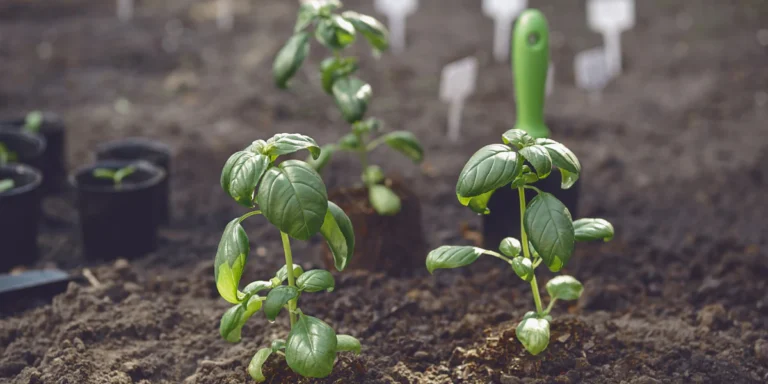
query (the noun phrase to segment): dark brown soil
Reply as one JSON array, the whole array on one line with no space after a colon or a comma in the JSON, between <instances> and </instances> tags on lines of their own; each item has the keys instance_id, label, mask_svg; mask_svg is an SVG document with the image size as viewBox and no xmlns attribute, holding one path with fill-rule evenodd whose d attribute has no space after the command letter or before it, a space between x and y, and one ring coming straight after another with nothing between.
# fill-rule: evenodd
<instances>
[{"instance_id":1,"label":"dark brown soil","mask_svg":"<svg viewBox=\"0 0 768 384\"><path fill-rule=\"evenodd\" d=\"M581 215L611 219L618 232L613 243L580 245L566 271L585 282L585 295L578 303L557 305L550 349L537 357L526 356L514 336L514 325L532 306L529 287L493 260L482 260L469 268L397 279L357 271L337 275L336 291L304 298L302 309L363 341L363 355L341 357L332 378L316 382L353 383L762 383L768 381L768 205L764 200L768 186L768 84L766 35L768 3L758 0L638 1L637 28L624 34L625 73L605 90L601 106L590 105L585 94L573 87L572 60L575 52L599 45L600 37L586 28L583 1L537 0L550 21L557 83L546 109L555 137L575 150L586 170L581 193ZM35 107L58 112L69 125L69 168L86 163L96 142L139 134L166 141L174 150L172 226L163 231L161 249L141 261L90 266L101 285L73 284L50 305L0 319L0 383L244 383L250 357L271 339L286 336L286 318L272 325L257 317L246 326L242 344L230 345L218 337L218 321L227 306L214 289L212 260L224 223L243 212L217 186L220 169L228 155L251 141L281 132L303 132L323 143L336 141L347 129L315 78L313 65L301 72L291 92L276 91L271 82L271 59L292 28L295 0L235 1L239 13L232 33L219 33L213 20L215 2L192 0L141 1L134 23L117 24L112 1L86 0L0 0L0 114L7 117ZM424 229L430 245L469 243L482 220L455 201L454 182L465 161L479 146L496 141L515 119L509 67L490 61L492 27L475 0L423 0L420 11L408 20L408 54L373 60L361 44L362 77L370 81L377 95L370 111L394 129L410 129L424 142L427 158L421 169L382 150L371 159L389 172L399 172L422 201ZM437 99L440 66L471 53L482 63L478 89L465 108L464 142L454 145L445 139L447 107ZM77 270L83 263L70 196L46 200L42 264ZM246 279L268 278L281 263L279 235L262 220L245 223L253 244ZM360 173L353 158L339 157L326 172L329 188L353 185ZM295 242L295 258L306 268L322 266L321 239L306 243ZM348 0L347 6L372 13L370 1ZM267 372L285 372L285 365L273 358ZM301 382L285 374L273 376L274 382ZM321 49L313 49L310 65L320 63Z\"/></svg>"}]
</instances>

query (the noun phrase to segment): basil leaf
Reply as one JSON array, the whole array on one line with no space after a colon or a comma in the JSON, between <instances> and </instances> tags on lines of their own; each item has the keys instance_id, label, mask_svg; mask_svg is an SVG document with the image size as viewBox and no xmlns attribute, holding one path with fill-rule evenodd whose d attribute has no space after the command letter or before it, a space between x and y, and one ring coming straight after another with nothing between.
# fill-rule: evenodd
<instances>
[{"instance_id":1,"label":"basil leaf","mask_svg":"<svg viewBox=\"0 0 768 384\"><path fill-rule=\"evenodd\" d=\"M529 135L526 131L518 129L511 129L506 132L502 135L502 139L505 144L510 145L514 145L519 149L536 144L535 139Z\"/></svg>"},{"instance_id":2,"label":"basil leaf","mask_svg":"<svg viewBox=\"0 0 768 384\"><path fill-rule=\"evenodd\" d=\"M395 215L401 210L401 200L391 189L383 185L377 184L368 187L369 191L369 201L376 212L381 215Z\"/></svg>"},{"instance_id":3,"label":"basil leaf","mask_svg":"<svg viewBox=\"0 0 768 384\"><path fill-rule=\"evenodd\" d=\"M222 317L220 324L220 335L226 340L233 343L239 342L241 339L241 332L242 328L249 318L263 306L260 297L252 296L247 303L239 304L229 309Z\"/></svg>"},{"instance_id":4,"label":"basil leaf","mask_svg":"<svg viewBox=\"0 0 768 384\"><path fill-rule=\"evenodd\" d=\"M351 336L347 335L337 335L337 349L336 347L337 352L348 351L354 352L354 353L359 355L361 352L361 344L359 340Z\"/></svg>"},{"instance_id":5,"label":"basil leaf","mask_svg":"<svg viewBox=\"0 0 768 384\"><path fill-rule=\"evenodd\" d=\"M249 374L255 381L260 383L265 381L267 377L263 376L262 367L273 351L272 349L268 348L262 348L255 354L248 365L247 370Z\"/></svg>"},{"instance_id":6,"label":"basil leaf","mask_svg":"<svg viewBox=\"0 0 768 384\"><path fill-rule=\"evenodd\" d=\"M302 161L290 160L282 162L278 167L271 167L264 176L258 192L258 202L264 216L281 231L299 240L306 240L319 231L323 223L328 208L326 187L318 173Z\"/></svg>"},{"instance_id":7,"label":"basil leaf","mask_svg":"<svg viewBox=\"0 0 768 384\"><path fill-rule=\"evenodd\" d=\"M534 269L531 260L521 256L517 256L512 260L511 265L516 274L523 280L527 282L533 281L534 273Z\"/></svg>"},{"instance_id":8,"label":"basil leaf","mask_svg":"<svg viewBox=\"0 0 768 384\"><path fill-rule=\"evenodd\" d=\"M476 213L485 215L490 213L490 209L487 206L490 199L495 191L496 190L493 190L477 196L468 198L457 195L458 200L462 205L467 206Z\"/></svg>"},{"instance_id":9,"label":"basil leaf","mask_svg":"<svg viewBox=\"0 0 768 384\"><path fill-rule=\"evenodd\" d=\"M382 170L379 166L375 165L370 165L364 169L362 177L363 183L367 186L369 186L381 183L385 178L384 174Z\"/></svg>"},{"instance_id":10,"label":"basil leaf","mask_svg":"<svg viewBox=\"0 0 768 384\"><path fill-rule=\"evenodd\" d=\"M526 318L519 323L516 329L516 335L518 339L523 345L527 351L533 355L537 355L546 349L548 345L550 337L550 331L549 322L545 319L533 316Z\"/></svg>"},{"instance_id":11,"label":"basil leaf","mask_svg":"<svg viewBox=\"0 0 768 384\"><path fill-rule=\"evenodd\" d=\"M300 7L298 12L297 19L294 29L294 34L302 31L312 24L317 18L319 14L321 3L317 1L311 1L307 2L303 2Z\"/></svg>"},{"instance_id":12,"label":"basil leaf","mask_svg":"<svg viewBox=\"0 0 768 384\"><path fill-rule=\"evenodd\" d=\"M585 241L602 240L606 242L610 241L614 236L614 229L611 223L606 220L598 218L583 218L573 222L575 233L575 241Z\"/></svg>"},{"instance_id":13,"label":"basil leaf","mask_svg":"<svg viewBox=\"0 0 768 384\"><path fill-rule=\"evenodd\" d=\"M535 169L538 177L540 179L547 177L551 173L552 167L552 160L547 149L543 146L539 145L530 145L519 150L519 153L524 156L527 161L531 163Z\"/></svg>"},{"instance_id":14,"label":"basil leaf","mask_svg":"<svg viewBox=\"0 0 768 384\"><path fill-rule=\"evenodd\" d=\"M248 294L255 294L263 290L267 289L271 289L273 286L271 282L267 281L254 281L246 286L243 290L243 293Z\"/></svg>"},{"instance_id":15,"label":"basil leaf","mask_svg":"<svg viewBox=\"0 0 768 384\"><path fill-rule=\"evenodd\" d=\"M276 351L285 349L286 341L281 339L275 339L271 344L271 348L272 352L276 352Z\"/></svg>"},{"instance_id":16,"label":"basil leaf","mask_svg":"<svg viewBox=\"0 0 768 384\"><path fill-rule=\"evenodd\" d=\"M231 196L236 202L247 207L252 207L254 204L253 197L257 186L270 164L270 159L266 156L249 151L238 151L231 156L225 164L221 174L220 183L225 192Z\"/></svg>"},{"instance_id":17,"label":"basil leaf","mask_svg":"<svg viewBox=\"0 0 768 384\"><path fill-rule=\"evenodd\" d=\"M277 281L276 285L282 284L287 278L287 269L286 265L284 265L276 272L275 277ZM294 279L300 277L304 273L303 268L297 264L293 264Z\"/></svg>"},{"instance_id":18,"label":"basil leaf","mask_svg":"<svg viewBox=\"0 0 768 384\"><path fill-rule=\"evenodd\" d=\"M249 242L246 234L238 219L233 220L226 226L219 244L215 258L214 265L214 275L217 289L222 298L233 304L239 304L241 299L238 287L249 251Z\"/></svg>"},{"instance_id":19,"label":"basil leaf","mask_svg":"<svg viewBox=\"0 0 768 384\"><path fill-rule=\"evenodd\" d=\"M352 23L339 15L334 14L327 18L320 20L315 30L315 38L323 45L332 50L341 50L351 44L355 41L355 29Z\"/></svg>"},{"instance_id":20,"label":"basil leaf","mask_svg":"<svg viewBox=\"0 0 768 384\"><path fill-rule=\"evenodd\" d=\"M357 135L353 133L349 133L341 137L339 141L339 146L341 149L353 151L360 149L361 145L360 140Z\"/></svg>"},{"instance_id":21,"label":"basil leaf","mask_svg":"<svg viewBox=\"0 0 768 384\"><path fill-rule=\"evenodd\" d=\"M281 88L286 88L288 82L298 70L309 53L310 48L309 39L309 34L305 32L294 34L278 53L273 64L273 75L277 86Z\"/></svg>"},{"instance_id":22,"label":"basil leaf","mask_svg":"<svg viewBox=\"0 0 768 384\"><path fill-rule=\"evenodd\" d=\"M549 152L553 165L560 169L562 177L561 188L566 189L570 188L578 179L581 169L580 163L575 154L562 144L550 139L538 138L535 143L542 146ZM563 169L567 172L562 172Z\"/></svg>"},{"instance_id":23,"label":"basil leaf","mask_svg":"<svg viewBox=\"0 0 768 384\"><path fill-rule=\"evenodd\" d=\"M337 340L335 331L327 324L319 319L301 314L298 320L292 328L287 339L285 354L288 366L295 372L305 377L318 378L326 377L332 372L334 361L336 357Z\"/></svg>"},{"instance_id":24,"label":"basil leaf","mask_svg":"<svg viewBox=\"0 0 768 384\"><path fill-rule=\"evenodd\" d=\"M368 103L372 95L372 89L370 85L355 77L344 77L335 81L332 87L332 92L334 96L336 103L340 110L345 120L350 123L354 123L362 119L367 109Z\"/></svg>"},{"instance_id":25,"label":"basil leaf","mask_svg":"<svg viewBox=\"0 0 768 384\"><path fill-rule=\"evenodd\" d=\"M519 255L522 249L520 241L515 238L511 237L507 237L502 240L499 246L499 250L505 255L509 257L514 257Z\"/></svg>"},{"instance_id":26,"label":"basil leaf","mask_svg":"<svg viewBox=\"0 0 768 384\"><path fill-rule=\"evenodd\" d=\"M337 146L333 144L327 144L329 145L322 146L321 149L320 155L315 159L310 156L305 160L307 164L319 173L323 170L325 166L329 163L332 157L335 153L337 149Z\"/></svg>"},{"instance_id":27,"label":"basil leaf","mask_svg":"<svg viewBox=\"0 0 768 384\"><path fill-rule=\"evenodd\" d=\"M423 150L418 140L414 134L407 131L396 131L385 134L381 137L387 145L401 153L416 163L420 163L423 159Z\"/></svg>"},{"instance_id":28,"label":"basil leaf","mask_svg":"<svg viewBox=\"0 0 768 384\"><path fill-rule=\"evenodd\" d=\"M530 203L524 215L524 227L532 244L550 270L554 272L558 271L569 261L574 248L575 234L570 212L553 194L543 192L537 195Z\"/></svg>"},{"instance_id":29,"label":"basil leaf","mask_svg":"<svg viewBox=\"0 0 768 384\"><path fill-rule=\"evenodd\" d=\"M469 246L442 246L428 253L426 264L427 268L430 273L437 269L449 269L456 268L468 265L477 260L486 250L477 247Z\"/></svg>"},{"instance_id":30,"label":"basil leaf","mask_svg":"<svg viewBox=\"0 0 768 384\"><path fill-rule=\"evenodd\" d=\"M290 134L280 133L275 135L266 142L267 146L265 150L267 155L276 157L280 155L293 153L303 149L307 149L315 160L320 156L321 150L315 141L315 140L308 136L296 133Z\"/></svg>"},{"instance_id":31,"label":"basil leaf","mask_svg":"<svg viewBox=\"0 0 768 384\"><path fill-rule=\"evenodd\" d=\"M264 312L268 320L274 321L281 310L291 300L297 298L299 293L296 287L283 285L276 287L269 292L264 303Z\"/></svg>"},{"instance_id":32,"label":"basil leaf","mask_svg":"<svg viewBox=\"0 0 768 384\"><path fill-rule=\"evenodd\" d=\"M357 60L351 57L349 58L327 58L321 62L321 76L322 86L326 93L332 94L332 87L335 81L340 78L346 77L357 71L358 67Z\"/></svg>"},{"instance_id":33,"label":"basil leaf","mask_svg":"<svg viewBox=\"0 0 768 384\"><path fill-rule=\"evenodd\" d=\"M551 298L568 301L571 300L576 300L580 298L583 292L583 285L577 280L574 277L566 275L561 275L555 277L547 282L546 289Z\"/></svg>"},{"instance_id":34,"label":"basil leaf","mask_svg":"<svg viewBox=\"0 0 768 384\"><path fill-rule=\"evenodd\" d=\"M328 245L333 255L335 267L339 271L344 270L353 256L355 243L354 230L351 221L343 210L334 203L329 201L328 208L323 224L320 230Z\"/></svg>"},{"instance_id":35,"label":"basil leaf","mask_svg":"<svg viewBox=\"0 0 768 384\"><path fill-rule=\"evenodd\" d=\"M492 144L483 147L474 154L468 161L460 174L456 189L457 195L461 197L474 197L491 191L511 183L520 173L522 169L522 158L508 146L501 144Z\"/></svg>"},{"instance_id":36,"label":"basil leaf","mask_svg":"<svg viewBox=\"0 0 768 384\"><path fill-rule=\"evenodd\" d=\"M375 133L379 130L382 123L379 119L375 118L367 118L369 119L358 121L353 124L353 132L357 134L364 134Z\"/></svg>"},{"instance_id":37,"label":"basil leaf","mask_svg":"<svg viewBox=\"0 0 768 384\"><path fill-rule=\"evenodd\" d=\"M330 272L323 270L310 270L301 275L296 281L296 285L300 291L309 292L317 292L325 290L325 291L329 292L333 291L335 284L334 278Z\"/></svg>"},{"instance_id":38,"label":"basil leaf","mask_svg":"<svg viewBox=\"0 0 768 384\"><path fill-rule=\"evenodd\" d=\"M389 32L383 24L371 16L361 14L351 11L342 12L342 17L351 22L356 30L361 32L375 51L384 51L388 49L389 41Z\"/></svg>"}]
</instances>

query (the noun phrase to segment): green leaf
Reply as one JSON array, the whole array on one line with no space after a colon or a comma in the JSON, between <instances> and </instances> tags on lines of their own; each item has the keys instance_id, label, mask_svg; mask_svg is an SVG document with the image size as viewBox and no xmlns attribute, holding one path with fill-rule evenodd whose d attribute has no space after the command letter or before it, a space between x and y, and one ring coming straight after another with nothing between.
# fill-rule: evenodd
<instances>
[{"instance_id":1,"label":"green leaf","mask_svg":"<svg viewBox=\"0 0 768 384\"><path fill-rule=\"evenodd\" d=\"M566 275L561 275L553 278L547 282L546 289L550 296L555 299L570 301L571 300L576 300L580 298L583 292L583 285L577 280L574 277Z\"/></svg>"},{"instance_id":2,"label":"green leaf","mask_svg":"<svg viewBox=\"0 0 768 384\"><path fill-rule=\"evenodd\" d=\"M521 256L517 256L512 260L511 265L516 274L523 280L527 282L531 282L534 276L534 269L531 260Z\"/></svg>"},{"instance_id":3,"label":"green leaf","mask_svg":"<svg viewBox=\"0 0 768 384\"><path fill-rule=\"evenodd\" d=\"M539 193L530 203L524 215L524 226L531 242L545 263L551 271L557 272L569 261L574 248L575 234L570 212L555 196L549 193Z\"/></svg>"},{"instance_id":4,"label":"green leaf","mask_svg":"<svg viewBox=\"0 0 768 384\"><path fill-rule=\"evenodd\" d=\"M352 74L358 70L357 59L352 57L346 58L337 58L327 58L321 62L321 74L322 86L326 93L331 94L333 85L337 79L346 77Z\"/></svg>"},{"instance_id":5,"label":"green leaf","mask_svg":"<svg viewBox=\"0 0 768 384\"><path fill-rule=\"evenodd\" d=\"M566 147L560 143L550 139L538 138L540 139L536 139L536 144L543 146L547 149L551 158L553 165L560 169L562 178L561 188L568 189L578 180L581 169L580 163L576 156ZM567 172L562 172L564 170Z\"/></svg>"},{"instance_id":6,"label":"green leaf","mask_svg":"<svg viewBox=\"0 0 768 384\"><path fill-rule=\"evenodd\" d=\"M456 268L468 265L477 260L486 250L477 247L469 246L442 246L428 253L426 264L427 268L430 273L437 269L449 269Z\"/></svg>"},{"instance_id":7,"label":"green leaf","mask_svg":"<svg viewBox=\"0 0 768 384\"><path fill-rule=\"evenodd\" d=\"M35 134L39 133L40 129L44 122L44 116L42 112L38 111L32 111L26 115L23 130L28 133Z\"/></svg>"},{"instance_id":8,"label":"green leaf","mask_svg":"<svg viewBox=\"0 0 768 384\"><path fill-rule=\"evenodd\" d=\"M358 136L352 132L341 137L339 141L339 146L341 149L348 150L352 151L360 149L361 144Z\"/></svg>"},{"instance_id":9,"label":"green leaf","mask_svg":"<svg viewBox=\"0 0 768 384\"><path fill-rule=\"evenodd\" d=\"M573 222L575 233L575 241L587 241L602 240L606 242L610 241L614 236L614 229L611 223L606 220L598 218L583 218Z\"/></svg>"},{"instance_id":10,"label":"green leaf","mask_svg":"<svg viewBox=\"0 0 768 384\"><path fill-rule=\"evenodd\" d=\"M238 218L231 221L226 227L222 235L217 251L214 264L214 275L218 292L227 301L233 304L239 304L241 299L238 288L245 264L249 251L249 242L246 234Z\"/></svg>"},{"instance_id":11,"label":"green leaf","mask_svg":"<svg viewBox=\"0 0 768 384\"><path fill-rule=\"evenodd\" d=\"M277 281L276 285L282 284L287 278L288 274L287 273L287 266L283 265L275 274ZM304 273L303 268L297 264L293 264L294 279L300 277Z\"/></svg>"},{"instance_id":12,"label":"green leaf","mask_svg":"<svg viewBox=\"0 0 768 384\"><path fill-rule=\"evenodd\" d=\"M343 49L355 41L355 29L352 23L339 15L334 14L327 18L324 18L319 21L315 30L315 38L323 45L332 50L339 50Z\"/></svg>"},{"instance_id":13,"label":"green leaf","mask_svg":"<svg viewBox=\"0 0 768 384\"><path fill-rule=\"evenodd\" d=\"M306 240L319 231L323 223L328 207L326 187L318 173L304 162L295 160L283 161L279 166L268 169L262 180L258 193L258 202L264 216L281 231L299 240Z\"/></svg>"},{"instance_id":14,"label":"green leaf","mask_svg":"<svg viewBox=\"0 0 768 384\"><path fill-rule=\"evenodd\" d=\"M281 310L291 300L297 298L299 293L296 287L283 285L276 287L269 292L264 303L264 312L268 320L274 321Z\"/></svg>"},{"instance_id":15,"label":"green leaf","mask_svg":"<svg viewBox=\"0 0 768 384\"><path fill-rule=\"evenodd\" d=\"M1 180L0 181L0 193L13 189L15 186L15 181L12 179L3 179Z\"/></svg>"},{"instance_id":16,"label":"green leaf","mask_svg":"<svg viewBox=\"0 0 768 384\"><path fill-rule=\"evenodd\" d=\"M520 254L522 249L520 241L518 239L511 237L505 237L501 242L499 246L499 250L505 255L509 257L514 257Z\"/></svg>"},{"instance_id":17,"label":"green leaf","mask_svg":"<svg viewBox=\"0 0 768 384\"><path fill-rule=\"evenodd\" d=\"M411 132L405 131L396 131L385 134L381 137L388 146L398 151L416 163L420 163L423 159L423 150L417 138Z\"/></svg>"},{"instance_id":18,"label":"green leaf","mask_svg":"<svg viewBox=\"0 0 768 384\"><path fill-rule=\"evenodd\" d=\"M116 171L111 169L105 168L96 168L98 169L94 169L92 173L93 177L103 179L108 179L113 180L115 176L116 172Z\"/></svg>"},{"instance_id":19,"label":"green leaf","mask_svg":"<svg viewBox=\"0 0 768 384\"><path fill-rule=\"evenodd\" d=\"M267 377L263 376L262 367L273 351L272 349L268 348L262 348L254 355L247 368L249 374L255 381L260 383L265 381Z\"/></svg>"},{"instance_id":20,"label":"green leaf","mask_svg":"<svg viewBox=\"0 0 768 384\"><path fill-rule=\"evenodd\" d=\"M332 91L337 105L346 121L350 123L354 123L362 119L367 109L368 103L372 95L372 89L370 85L355 77L344 77L335 81L332 87Z\"/></svg>"},{"instance_id":21,"label":"green leaf","mask_svg":"<svg viewBox=\"0 0 768 384\"><path fill-rule=\"evenodd\" d=\"M337 340L335 331L327 324L319 319L301 314L298 320L291 330L288 337L285 351L287 364L293 371L305 377L318 378L323 378L329 375L332 371L337 349Z\"/></svg>"},{"instance_id":22,"label":"green leaf","mask_svg":"<svg viewBox=\"0 0 768 384\"><path fill-rule=\"evenodd\" d=\"M337 349L336 347L337 352L349 351L359 355L361 352L361 344L359 340L351 336L347 335L337 335Z\"/></svg>"},{"instance_id":23,"label":"green leaf","mask_svg":"<svg viewBox=\"0 0 768 384\"><path fill-rule=\"evenodd\" d=\"M551 173L552 167L552 160L546 148L540 145L530 145L519 150L519 153L524 156L527 161L531 163L535 169L538 177L540 179L547 177Z\"/></svg>"},{"instance_id":24,"label":"green leaf","mask_svg":"<svg viewBox=\"0 0 768 384\"><path fill-rule=\"evenodd\" d=\"M458 200L462 205L467 206L476 213L481 214L489 214L490 210L487 206L490 199L495 191L496 190L492 190L486 193L473 197L464 197L457 195Z\"/></svg>"},{"instance_id":25,"label":"green leaf","mask_svg":"<svg viewBox=\"0 0 768 384\"><path fill-rule=\"evenodd\" d=\"M226 340L233 343L239 342L241 339L241 334L242 328L249 318L262 307L262 299L256 296L252 296L247 303L239 304L229 309L222 317L220 324L220 335Z\"/></svg>"},{"instance_id":26,"label":"green leaf","mask_svg":"<svg viewBox=\"0 0 768 384\"><path fill-rule=\"evenodd\" d=\"M371 186L372 185L381 183L385 178L384 174L380 166L374 165L370 165L364 169L362 176L363 183L367 186Z\"/></svg>"},{"instance_id":27,"label":"green leaf","mask_svg":"<svg viewBox=\"0 0 768 384\"><path fill-rule=\"evenodd\" d=\"M252 152L256 154L259 154L267 156L267 142L264 140L259 139L254 141L253 141L246 150Z\"/></svg>"},{"instance_id":28,"label":"green leaf","mask_svg":"<svg viewBox=\"0 0 768 384\"><path fill-rule=\"evenodd\" d=\"M342 12L342 17L351 22L356 30L361 32L375 51L384 51L388 49L389 43L389 32L383 24L371 16L361 14L351 11Z\"/></svg>"},{"instance_id":29,"label":"green leaf","mask_svg":"<svg viewBox=\"0 0 768 384\"><path fill-rule=\"evenodd\" d=\"M305 32L301 32L294 35L290 38L282 49L278 52L273 65L273 76L278 87L282 88L286 88L288 82L298 70L309 53L310 48L309 39L309 34Z\"/></svg>"},{"instance_id":30,"label":"green leaf","mask_svg":"<svg viewBox=\"0 0 768 384\"><path fill-rule=\"evenodd\" d=\"M286 345L286 344L285 340L279 339L275 339L271 344L271 348L272 352L275 352L279 350L284 350Z\"/></svg>"},{"instance_id":31,"label":"green leaf","mask_svg":"<svg viewBox=\"0 0 768 384\"><path fill-rule=\"evenodd\" d=\"M273 284L269 281L254 281L247 285L243 290L243 294L255 294L263 290L273 288Z\"/></svg>"},{"instance_id":32,"label":"green leaf","mask_svg":"<svg viewBox=\"0 0 768 384\"><path fill-rule=\"evenodd\" d=\"M306 159L306 163L316 171L317 171L319 174L330 161L332 157L335 153L338 147L334 144L327 144L329 145L322 146L321 149L320 155L315 159L310 156Z\"/></svg>"},{"instance_id":33,"label":"green leaf","mask_svg":"<svg viewBox=\"0 0 768 384\"><path fill-rule=\"evenodd\" d=\"M513 145L520 149L529 146L533 145L536 143L534 138L529 135L526 131L518 129L511 129L506 132L502 135L502 139L505 144L509 145Z\"/></svg>"},{"instance_id":34,"label":"green leaf","mask_svg":"<svg viewBox=\"0 0 768 384\"><path fill-rule=\"evenodd\" d=\"M297 19L294 29L294 34L302 31L312 24L316 20L319 15L319 11L322 4L318 1L303 2L300 7L298 12Z\"/></svg>"},{"instance_id":35,"label":"green leaf","mask_svg":"<svg viewBox=\"0 0 768 384\"><path fill-rule=\"evenodd\" d=\"M516 329L516 335L518 339L523 345L527 351L533 355L537 355L546 349L548 345L550 337L549 321L545 319L534 316L530 316L520 322Z\"/></svg>"},{"instance_id":36,"label":"green leaf","mask_svg":"<svg viewBox=\"0 0 768 384\"><path fill-rule=\"evenodd\" d=\"M240 204L250 208L254 205L253 197L257 186L270 165L270 160L267 156L249 151L238 151L231 156L225 164L221 174L220 183L225 192Z\"/></svg>"},{"instance_id":37,"label":"green leaf","mask_svg":"<svg viewBox=\"0 0 768 384\"><path fill-rule=\"evenodd\" d=\"M353 133L361 135L366 134L374 133L378 132L382 124L380 120L372 117L365 120L358 121L353 124Z\"/></svg>"},{"instance_id":38,"label":"green leaf","mask_svg":"<svg viewBox=\"0 0 768 384\"><path fill-rule=\"evenodd\" d=\"M300 291L308 292L312 293L313 292L325 291L329 292L333 291L335 284L335 280L330 272L323 270L310 270L301 275L296 282L296 285Z\"/></svg>"},{"instance_id":39,"label":"green leaf","mask_svg":"<svg viewBox=\"0 0 768 384\"><path fill-rule=\"evenodd\" d=\"M341 271L345 269L352 257L354 253L355 242L354 231L351 221L343 210L334 203L329 201L325 219L320 231L324 238L325 238L334 258L334 263L337 270Z\"/></svg>"},{"instance_id":40,"label":"green leaf","mask_svg":"<svg viewBox=\"0 0 768 384\"><path fill-rule=\"evenodd\" d=\"M313 158L317 159L321 153L321 149L315 141L315 140L308 136L296 133L290 134L280 133L275 135L266 142L267 146L265 150L268 155L276 157L280 155L293 153L303 149L307 149Z\"/></svg>"},{"instance_id":41,"label":"green leaf","mask_svg":"<svg viewBox=\"0 0 768 384\"><path fill-rule=\"evenodd\" d=\"M461 197L474 197L494 190L511 183L520 173L522 169L522 158L508 146L500 144L492 144L483 147L474 154L468 161L460 174L456 189L457 195Z\"/></svg>"},{"instance_id":42,"label":"green leaf","mask_svg":"<svg viewBox=\"0 0 768 384\"><path fill-rule=\"evenodd\" d=\"M377 213L381 215L395 215L401 210L401 200L391 189L383 185L377 184L368 187L369 191L369 199L372 206Z\"/></svg>"}]
</instances>

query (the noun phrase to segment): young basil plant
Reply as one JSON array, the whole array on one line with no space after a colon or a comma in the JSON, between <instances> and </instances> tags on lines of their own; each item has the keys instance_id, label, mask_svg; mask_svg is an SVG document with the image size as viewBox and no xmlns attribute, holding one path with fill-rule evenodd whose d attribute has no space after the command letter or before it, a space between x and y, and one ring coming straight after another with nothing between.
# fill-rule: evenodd
<instances>
[{"instance_id":1,"label":"young basil plant","mask_svg":"<svg viewBox=\"0 0 768 384\"><path fill-rule=\"evenodd\" d=\"M373 48L374 56L389 48L389 33L384 25L373 17L352 11L338 13L342 5L338 0L317 0L304 3L300 7L293 35L278 53L273 66L273 72L276 83L280 88L286 88L290 79L295 75L309 53L311 36L334 55L327 58L320 64L320 76L324 91L333 97L343 117L351 126L351 132L344 136L336 143L323 146L321 156L306 161L320 173L336 152L351 152L358 155L363 169L361 178L368 191L370 204L380 215L392 215L398 213L401 207L401 201L397 194L388 187L381 167L369 164L369 153L383 144L399 152L417 164L423 160L423 149L415 135L407 131L396 131L378 135L382 124L380 120L375 118L364 119L372 94L371 86L354 75L358 68L357 59L353 57L344 57L342 53L361 34Z\"/></svg>"},{"instance_id":2,"label":"young basil plant","mask_svg":"<svg viewBox=\"0 0 768 384\"><path fill-rule=\"evenodd\" d=\"M118 189L122 187L122 182L124 178L132 174L136 171L136 166L127 166L116 170L105 168L100 168L94 169L92 173L95 178L105 179L109 179L113 181L114 186Z\"/></svg>"},{"instance_id":3,"label":"young basil plant","mask_svg":"<svg viewBox=\"0 0 768 384\"><path fill-rule=\"evenodd\" d=\"M32 111L26 115L23 130L30 133L35 134L39 133L41 127L44 121L44 117L41 111Z\"/></svg>"},{"instance_id":4,"label":"young basil plant","mask_svg":"<svg viewBox=\"0 0 768 384\"><path fill-rule=\"evenodd\" d=\"M604 219L581 219L573 221L567 207L553 195L531 185L549 176L553 168L557 167L562 177L561 188L568 189L576 182L581 171L581 166L575 155L562 144L550 139L535 139L522 130L512 129L503 135L503 144L491 144L481 148L469 160L460 174L456 189L459 202L480 214L489 214L487 203L494 191L504 187L510 187L518 190L521 216L521 240L511 237L505 238L501 243L498 252L471 246L442 246L429 253L426 264L430 273L439 268L456 268L470 264L484 254L498 258L508 263L517 276L531 285L536 310L527 313L516 329L517 338L531 354L536 355L545 350L549 342L550 312L557 300L576 300L582 295L583 285L572 276L561 275L549 280L545 288L551 297L548 306L543 308L535 273L536 268L543 264L552 272L559 272L570 260L576 241L611 240L614 235L614 227ZM533 189L538 194L530 202L526 202L525 189Z\"/></svg>"},{"instance_id":5,"label":"young basil plant","mask_svg":"<svg viewBox=\"0 0 768 384\"><path fill-rule=\"evenodd\" d=\"M15 183L13 179L0 179L0 193L13 189L15 187Z\"/></svg>"},{"instance_id":6,"label":"young basil plant","mask_svg":"<svg viewBox=\"0 0 768 384\"><path fill-rule=\"evenodd\" d=\"M9 163L17 161L18 157L14 151L9 150L7 146L2 142L0 142L0 166L5 165Z\"/></svg>"},{"instance_id":7,"label":"young basil plant","mask_svg":"<svg viewBox=\"0 0 768 384\"><path fill-rule=\"evenodd\" d=\"M305 314L297 305L302 294L334 290L335 282L331 273L324 270L304 270L293 262L290 239L307 240L318 232L326 239L333 255L336 269L340 271L347 266L353 253L355 240L351 221L342 209L328 200L326 187L320 175L304 161L288 160L276 163L277 157L306 149L315 160L322 155L321 149L312 138L299 134L278 134L267 140L256 140L248 147L233 154L226 163L221 174L221 186L235 201L251 209L248 213L231 221L224 230L215 259L215 280L219 295L234 305L222 316L219 333L229 342L240 341L242 327L251 316L262 309L268 321L273 322L284 308L288 314L291 328L286 340L277 340L256 352L248 367L249 375L258 382L266 381L261 368L272 353L283 355L291 369L304 377L323 378L331 373L338 352L349 351L360 353L360 342L352 336L337 335L333 328L322 320ZM249 240L241 224L245 219L257 215L262 215L280 231L286 264L269 280L257 280L240 289L240 282L249 252Z\"/></svg>"}]
</instances>

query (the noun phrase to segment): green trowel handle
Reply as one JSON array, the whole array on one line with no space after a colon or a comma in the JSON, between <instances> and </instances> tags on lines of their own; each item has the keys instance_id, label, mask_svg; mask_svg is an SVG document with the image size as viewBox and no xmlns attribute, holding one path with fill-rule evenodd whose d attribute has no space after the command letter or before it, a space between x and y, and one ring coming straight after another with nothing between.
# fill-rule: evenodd
<instances>
[{"instance_id":1,"label":"green trowel handle","mask_svg":"<svg viewBox=\"0 0 768 384\"><path fill-rule=\"evenodd\" d=\"M539 138L549 138L549 131L544 121L545 86L549 64L549 34L547 20L540 11L533 9L527 9L519 17L514 30L512 52L513 50L513 70L517 110L517 120L514 128L524 130L534 137Z\"/></svg>"}]
</instances>

